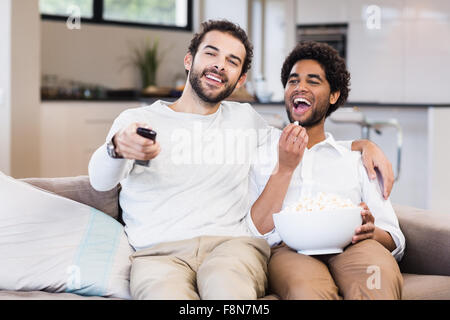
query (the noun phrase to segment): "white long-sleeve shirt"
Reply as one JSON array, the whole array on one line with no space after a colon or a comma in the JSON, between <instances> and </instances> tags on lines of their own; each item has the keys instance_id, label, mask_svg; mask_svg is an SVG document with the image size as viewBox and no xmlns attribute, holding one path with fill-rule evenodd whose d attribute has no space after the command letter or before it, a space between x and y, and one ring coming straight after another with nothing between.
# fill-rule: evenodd
<instances>
[{"instance_id":1,"label":"white long-sleeve shirt","mask_svg":"<svg viewBox=\"0 0 450 320\"><path fill-rule=\"evenodd\" d=\"M361 202L366 203L375 219L376 226L390 233L396 245L396 249L391 253L398 261L402 258L405 246L405 238L399 226L398 220L390 202L382 197L380 186L377 180L370 180L362 163L360 152L354 152L335 141L330 133L326 133L326 140L315 145L310 149L306 149L303 158L294 173L281 209L291 204L297 203L303 191L310 195L320 192L335 194L350 200L357 205ZM281 134L281 130L272 130L272 136L268 141L272 142L259 148L257 161L252 165L249 184L249 199L251 205L257 200L263 191L278 161L278 141ZM247 214L247 221L250 229L256 236L265 238L272 246L282 241L275 227L272 231L262 235L256 228L250 214Z\"/></svg>"},{"instance_id":2,"label":"white long-sleeve shirt","mask_svg":"<svg viewBox=\"0 0 450 320\"><path fill-rule=\"evenodd\" d=\"M116 132L134 122L145 122L157 132L157 140L161 146L161 152L150 164L148 168L138 165L132 160L110 158L107 153L106 143L98 148L91 158L89 165L89 175L92 186L99 191L110 190L121 182L122 190L119 198L129 242L137 250L144 249L158 243L192 238L203 235L232 236L252 236L244 219L248 209L248 176L250 169L251 157L260 145L267 139L269 128L264 120L250 105L231 102L223 102L215 114L204 115L176 112L169 108L167 102L159 101L149 106L126 110L115 120L105 141L110 141Z\"/></svg>"}]
</instances>

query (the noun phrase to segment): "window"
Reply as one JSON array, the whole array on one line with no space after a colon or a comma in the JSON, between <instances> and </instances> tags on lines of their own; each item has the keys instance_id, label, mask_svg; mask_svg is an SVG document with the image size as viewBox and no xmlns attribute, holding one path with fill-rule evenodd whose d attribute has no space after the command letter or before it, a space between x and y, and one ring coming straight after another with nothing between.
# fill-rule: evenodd
<instances>
[{"instance_id":1,"label":"window","mask_svg":"<svg viewBox=\"0 0 450 320\"><path fill-rule=\"evenodd\" d=\"M181 0L148 0L134 1L112 0L104 0L104 13L103 18L106 20L134 22L149 24L176 25L174 26L182 27L187 25L187 1Z\"/></svg>"},{"instance_id":2,"label":"window","mask_svg":"<svg viewBox=\"0 0 450 320\"><path fill-rule=\"evenodd\" d=\"M39 0L39 6L41 14L48 15L67 17L72 11L73 6L74 6L80 9L81 17L84 18L92 19L94 15L93 8L94 10L94 0Z\"/></svg>"},{"instance_id":3,"label":"window","mask_svg":"<svg viewBox=\"0 0 450 320\"><path fill-rule=\"evenodd\" d=\"M109 24L143 27L150 27L176 29L190 31L192 30L192 0L130 0L126 1L120 0L39 0L40 11L43 19L61 20L65 19L74 12L74 6L80 13L82 22Z\"/></svg>"}]
</instances>

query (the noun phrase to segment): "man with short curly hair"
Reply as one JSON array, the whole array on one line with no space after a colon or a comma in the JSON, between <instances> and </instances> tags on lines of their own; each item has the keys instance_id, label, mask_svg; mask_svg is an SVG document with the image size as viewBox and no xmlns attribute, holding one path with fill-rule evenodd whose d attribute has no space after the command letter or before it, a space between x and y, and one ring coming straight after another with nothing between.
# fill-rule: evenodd
<instances>
[{"instance_id":1,"label":"man with short curly hair","mask_svg":"<svg viewBox=\"0 0 450 320\"><path fill-rule=\"evenodd\" d=\"M285 299L400 299L403 280L396 261L401 259L405 246L405 240L390 201L384 198L376 180L369 180L361 160L361 155L339 145L323 127L328 116L346 102L349 93L350 75L343 60L333 48L326 44L313 42L304 42L297 45L284 62L281 77L285 92L285 105L291 124L278 134L279 138L269 151L262 149L261 161L253 166L250 177L250 196L253 203L249 216L249 224L255 235L265 238L273 248L269 264L269 284L272 291ZM350 200L361 207L362 225L357 228L350 244L341 252L333 251L299 254L284 244L274 225L273 215L299 199L304 192L313 196L321 192L331 193ZM377 270L380 281L375 286L370 283L371 270Z\"/></svg>"}]
</instances>

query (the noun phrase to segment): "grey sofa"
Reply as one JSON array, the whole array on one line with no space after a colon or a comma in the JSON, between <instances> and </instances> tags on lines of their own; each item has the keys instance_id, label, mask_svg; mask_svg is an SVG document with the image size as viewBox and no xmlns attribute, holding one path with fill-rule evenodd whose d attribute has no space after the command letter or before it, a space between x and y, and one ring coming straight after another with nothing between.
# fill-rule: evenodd
<instances>
[{"instance_id":1,"label":"grey sofa","mask_svg":"<svg viewBox=\"0 0 450 320\"><path fill-rule=\"evenodd\" d=\"M400 223L401 228L406 238L406 250L403 258L399 265L404 277L403 298L407 300L424 299L450 299L450 212L432 212L405 206L395 205L394 207ZM120 186L108 192L97 192L91 186L87 176L80 177L24 179L24 181L38 187L91 206L100 210L121 221L118 197L120 190ZM22 292L0 291L0 299L104 299L100 297L85 297L68 293ZM269 293L264 299L278 299L275 295Z\"/></svg>"}]
</instances>

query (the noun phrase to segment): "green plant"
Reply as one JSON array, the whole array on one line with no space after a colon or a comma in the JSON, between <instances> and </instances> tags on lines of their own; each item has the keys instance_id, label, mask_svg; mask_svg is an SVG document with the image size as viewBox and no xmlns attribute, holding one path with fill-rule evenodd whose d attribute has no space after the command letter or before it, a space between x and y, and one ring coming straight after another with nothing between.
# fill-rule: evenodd
<instances>
[{"instance_id":1,"label":"green plant","mask_svg":"<svg viewBox=\"0 0 450 320\"><path fill-rule=\"evenodd\" d=\"M141 48L134 48L133 53L131 59L132 64L139 70L141 77L142 82L142 86L144 89L150 86L156 86L156 81L157 71L162 59L158 53L159 39L154 40L153 44L151 44L148 38L146 42Z\"/></svg>"}]
</instances>

